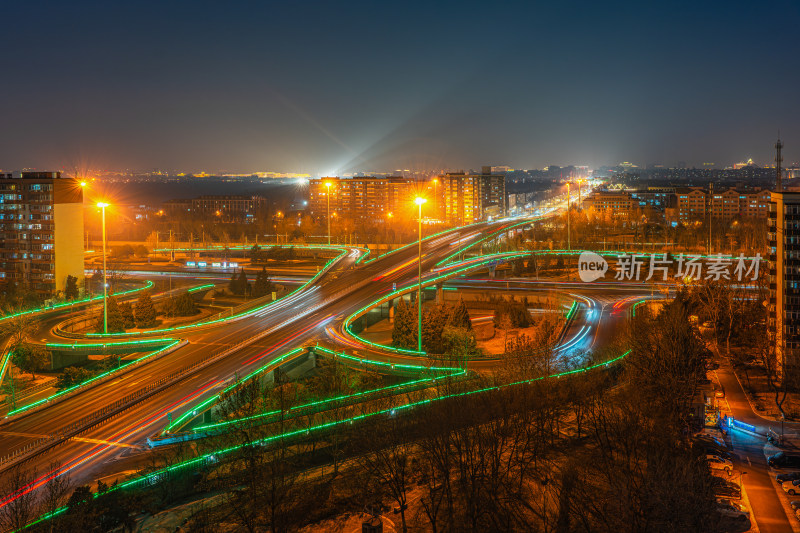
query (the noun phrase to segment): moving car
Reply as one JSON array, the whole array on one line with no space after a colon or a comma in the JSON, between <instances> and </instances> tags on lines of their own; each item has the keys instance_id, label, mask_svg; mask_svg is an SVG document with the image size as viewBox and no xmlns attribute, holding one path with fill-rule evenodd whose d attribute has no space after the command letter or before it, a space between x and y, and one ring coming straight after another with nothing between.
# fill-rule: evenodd
<instances>
[{"instance_id":1,"label":"moving car","mask_svg":"<svg viewBox=\"0 0 800 533\"><path fill-rule=\"evenodd\" d=\"M706 461L711 469L724 471L728 476L732 476L733 466L731 461L723 458L717 455L708 454L706 457Z\"/></svg>"},{"instance_id":2,"label":"moving car","mask_svg":"<svg viewBox=\"0 0 800 533\"><path fill-rule=\"evenodd\" d=\"M800 455L788 454L782 451L770 456L767 460L769 467L778 467L782 468L793 467L800 467Z\"/></svg>"}]
</instances>

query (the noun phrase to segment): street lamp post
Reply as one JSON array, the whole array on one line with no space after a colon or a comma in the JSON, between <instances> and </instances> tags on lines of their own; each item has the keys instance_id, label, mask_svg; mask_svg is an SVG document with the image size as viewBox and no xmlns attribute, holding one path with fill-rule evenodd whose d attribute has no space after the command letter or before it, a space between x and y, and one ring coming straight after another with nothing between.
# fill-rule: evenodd
<instances>
[{"instance_id":1,"label":"street lamp post","mask_svg":"<svg viewBox=\"0 0 800 533\"><path fill-rule=\"evenodd\" d=\"M567 240L568 248L567 246L568 251L571 250L570 233L570 207L571 201L570 186L570 182L567 182L567 222Z\"/></svg>"},{"instance_id":2,"label":"street lamp post","mask_svg":"<svg viewBox=\"0 0 800 533\"><path fill-rule=\"evenodd\" d=\"M325 185L327 189L326 195L327 205L327 221L328 245L332 244L331 243L331 231L330 208L330 195L331 181L326 181Z\"/></svg>"},{"instance_id":3,"label":"street lamp post","mask_svg":"<svg viewBox=\"0 0 800 533\"><path fill-rule=\"evenodd\" d=\"M426 199L421 197L416 197L415 202L418 206L418 283L418 351L422 353L422 291L421 268L422 234L422 206L426 201Z\"/></svg>"},{"instance_id":4,"label":"street lamp post","mask_svg":"<svg viewBox=\"0 0 800 533\"><path fill-rule=\"evenodd\" d=\"M110 204L103 202L98 202L97 205L102 210L102 233L103 255L103 296L104 318L104 333L108 334L107 294L107 279L106 256L106 226L105 209Z\"/></svg>"}]
</instances>

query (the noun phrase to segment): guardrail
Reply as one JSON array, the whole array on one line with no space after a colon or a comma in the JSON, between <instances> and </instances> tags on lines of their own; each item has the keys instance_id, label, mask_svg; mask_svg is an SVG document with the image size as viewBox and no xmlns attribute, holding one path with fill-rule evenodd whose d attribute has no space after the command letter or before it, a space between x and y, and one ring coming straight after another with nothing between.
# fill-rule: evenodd
<instances>
[{"instance_id":1,"label":"guardrail","mask_svg":"<svg viewBox=\"0 0 800 533\"><path fill-rule=\"evenodd\" d=\"M27 416L36 412L46 407L71 397L78 393L92 388L124 374L129 371L134 369L145 361L149 362L158 359L167 355L179 348L188 344L187 340L176 341L175 345L167 349L162 348L159 352L149 357L145 356L123 366L109 371L99 379L89 380L76 386L64 394L52 400L48 400L36 406L24 411L20 411L19 415L6 416L4 420L0 420L0 426L8 423L13 420L17 420L22 416Z\"/></svg>"},{"instance_id":2,"label":"guardrail","mask_svg":"<svg viewBox=\"0 0 800 533\"><path fill-rule=\"evenodd\" d=\"M342 296L367 284L371 280L364 280L355 285L335 293L317 305L305 310L286 321L245 340L219 353L210 355L147 386L71 424L57 433L40 439L1 458L0 459L0 472L22 462L96 425L114 415L126 410L142 400L161 390L166 388L210 364L250 345L273 333L277 330L302 317L314 312ZM39 409L35 409L25 413L30 414ZM137 361L123 368L134 366ZM114 378L120 374L113 374ZM188 344L185 340L182 345ZM113 376L109 375L108 380ZM52 405L48 403L43 405Z\"/></svg>"}]
</instances>

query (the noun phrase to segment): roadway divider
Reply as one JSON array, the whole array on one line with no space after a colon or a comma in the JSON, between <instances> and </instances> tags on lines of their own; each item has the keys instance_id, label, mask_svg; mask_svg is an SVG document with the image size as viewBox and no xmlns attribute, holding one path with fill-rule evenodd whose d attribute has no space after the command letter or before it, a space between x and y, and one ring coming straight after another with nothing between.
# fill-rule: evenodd
<instances>
[{"instance_id":1,"label":"roadway divider","mask_svg":"<svg viewBox=\"0 0 800 533\"><path fill-rule=\"evenodd\" d=\"M211 355L189 366L175 372L143 388L108 406L82 418L61 430L56 434L45 437L11 453L0 459L0 471L5 470L30 458L96 425L114 415L123 412L140 401L176 383L191 374L219 360L256 342L293 322L317 310L342 296L367 284L371 280L365 280L357 284L334 294L316 306L309 308L281 323L219 353ZM52 402L44 402L38 406L24 413L29 414L37 411L45 406L52 405ZM0 424L7 423L9 416ZM103 382L113 377L108 375ZM184 345L189 343L183 340Z\"/></svg>"},{"instance_id":2,"label":"roadway divider","mask_svg":"<svg viewBox=\"0 0 800 533\"><path fill-rule=\"evenodd\" d=\"M302 285L289 293L283 298L274 301L263 306L237 316L235 315L226 319L221 318L207 322L203 322L196 324L191 324L160 330L155 330L148 332L130 332L127 336L135 336L149 334L157 335L160 334L171 334L175 331L191 329L194 331L215 327L248 318L253 314L268 309L270 306L279 304L282 301L293 296L298 295L330 270L343 259L348 256L349 247L335 246L315 246L312 248L320 248L326 250L340 251L339 255L331 259L317 274ZM90 334L85 337L92 339L105 337L110 338L126 336L126 334L113 334Z\"/></svg>"},{"instance_id":3,"label":"roadway divider","mask_svg":"<svg viewBox=\"0 0 800 533\"><path fill-rule=\"evenodd\" d=\"M106 373L86 381L58 394L51 398L44 399L28 408L23 407L13 412L0 421L0 426L10 422L12 419L17 420L23 416L27 416L63 400L90 389L96 386L118 377L135 368L146 361L149 362L161 358L186 345L189 341L173 339L173 344L159 350L148 356L143 357L129 363L117 369L110 370Z\"/></svg>"}]
</instances>

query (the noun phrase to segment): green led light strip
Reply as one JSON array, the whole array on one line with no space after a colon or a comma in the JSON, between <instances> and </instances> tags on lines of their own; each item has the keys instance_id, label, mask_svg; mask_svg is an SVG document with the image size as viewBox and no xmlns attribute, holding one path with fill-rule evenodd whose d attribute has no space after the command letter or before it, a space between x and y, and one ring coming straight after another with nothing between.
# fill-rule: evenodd
<instances>
[{"instance_id":1,"label":"green led light strip","mask_svg":"<svg viewBox=\"0 0 800 533\"><path fill-rule=\"evenodd\" d=\"M169 333L176 331L200 327L229 321L233 319L237 319L263 310L278 303L285 298L289 297L304 290L318 279L329 267L342 258L349 252L350 247L326 246L313 246L313 248L323 248L321 249L340 251L339 255L329 260L321 270L306 282L278 300L273 301L259 307L244 311L236 315L203 322L152 330L144 332L96 333L89 333L86 337L95 338L129 336L133 335Z\"/></svg>"},{"instance_id":2,"label":"green led light strip","mask_svg":"<svg viewBox=\"0 0 800 533\"><path fill-rule=\"evenodd\" d=\"M215 284L211 283L213 284L209 284L196 287L190 289L189 288L187 292L191 293L206 289L214 288Z\"/></svg>"},{"instance_id":3,"label":"green led light strip","mask_svg":"<svg viewBox=\"0 0 800 533\"><path fill-rule=\"evenodd\" d=\"M411 402L405 405L382 410L372 413L359 415L338 421L329 422L315 426L286 432L261 439L251 444L243 444L221 449L144 475L118 484L110 488L106 493L113 491L132 487L146 481L157 482L160 476L181 469L198 464L205 464L217 462L217 456L226 455L251 445L265 445L280 439L316 432L333 427L352 423L381 415L394 414L400 410L405 410L443 400L480 394L548 379L558 378L607 367L625 358L631 352L629 350L621 355L608 361L582 368L497 386L488 387L476 390L450 394L435 398ZM53 518L66 512L68 508L64 506L51 513L45 514L23 528L26 529L44 521ZM92 497L96 498L100 494L94 493Z\"/></svg>"},{"instance_id":4,"label":"green led light strip","mask_svg":"<svg viewBox=\"0 0 800 533\"><path fill-rule=\"evenodd\" d=\"M496 231L474 242L468 244L468 246L461 248L438 262L437 262L435 266L440 266L445 265L454 257L460 255L470 249L475 247L504 233L518 227L537 222L545 217L539 217L537 218L529 219L512 225Z\"/></svg>"},{"instance_id":5,"label":"green led light strip","mask_svg":"<svg viewBox=\"0 0 800 533\"><path fill-rule=\"evenodd\" d=\"M450 232L454 232L459 231L486 223L482 221L464 226L447 229L425 237L421 240L424 242L438 237ZM414 241L405 245L404 245L397 249L385 253L365 262L365 264L371 263L378 260L406 249L412 246L417 246L419 241Z\"/></svg>"},{"instance_id":6,"label":"green led light strip","mask_svg":"<svg viewBox=\"0 0 800 533\"><path fill-rule=\"evenodd\" d=\"M220 399L225 394L240 384L245 382L263 372L268 368L297 353L303 351L303 347L298 347L288 352L277 359L270 362L255 370L240 380L237 380L218 394L207 399L177 418L166 426L161 434L168 432L173 428L181 424L190 417L195 416L199 412Z\"/></svg>"},{"instance_id":7,"label":"green led light strip","mask_svg":"<svg viewBox=\"0 0 800 533\"><path fill-rule=\"evenodd\" d=\"M418 356L426 356L427 352L387 346L369 341L354 333L351 328L353 321L367 312L374 307L408 292L412 292L417 289L418 283L414 282L391 293L363 307L346 318L343 326L347 333L360 342L374 347L379 349L407 355ZM474 258L467 261L468 265L430 279L423 282L423 287L427 287L440 281L454 276L465 271L471 270L484 264L499 259L507 259L519 256L520 257L528 255L529 252L520 252L495 254L484 256L478 261Z\"/></svg>"},{"instance_id":8,"label":"green led light strip","mask_svg":"<svg viewBox=\"0 0 800 533\"><path fill-rule=\"evenodd\" d=\"M210 398L193 408L189 410L169 424L162 433L167 432L183 423L188 418L217 401L225 394L240 383L245 382L267 369L276 365L304 350L302 347L298 347L261 367L242 379L224 389L220 394ZM444 376L440 376L432 379L439 379L463 374L465 371L459 368L449 367L443 367L403 364L395 364L354 357L347 354L334 351L316 344L314 350L357 362L363 364L421 371L449 372ZM330 399L316 401L293 408L298 409L324 404L337 400L360 396L378 391L387 390L392 387L405 386L409 383L405 383L377 389L365 392L342 396ZM192 429L196 431L213 427L214 425ZM272 412L261 415L257 415L251 418L275 414Z\"/></svg>"},{"instance_id":9,"label":"green led light strip","mask_svg":"<svg viewBox=\"0 0 800 533\"><path fill-rule=\"evenodd\" d=\"M128 363L93 377L85 381L35 402L9 412L6 416L12 416L21 412L25 411L43 403L49 402L82 387L94 382L129 366L150 358L173 347L182 341L174 339L172 343L160 349Z\"/></svg>"},{"instance_id":10,"label":"green led light strip","mask_svg":"<svg viewBox=\"0 0 800 533\"><path fill-rule=\"evenodd\" d=\"M0 317L0 321L16 317L40 312L44 312L84 303L95 301L103 301L103 295L99 295L93 297L56 304L52 306L39 308L7 315ZM154 283L148 280L143 287L115 293L108 295L114 297L125 296L136 292L145 290L153 287Z\"/></svg>"}]
</instances>

